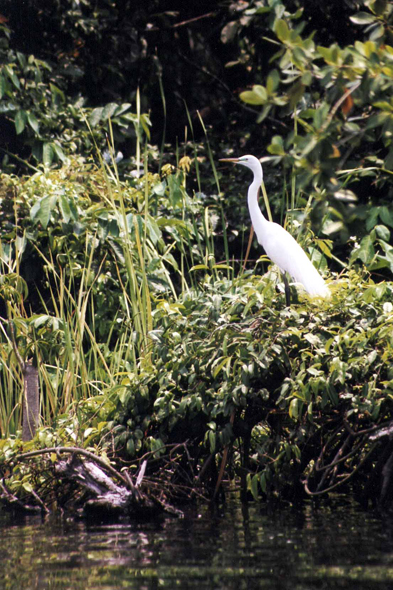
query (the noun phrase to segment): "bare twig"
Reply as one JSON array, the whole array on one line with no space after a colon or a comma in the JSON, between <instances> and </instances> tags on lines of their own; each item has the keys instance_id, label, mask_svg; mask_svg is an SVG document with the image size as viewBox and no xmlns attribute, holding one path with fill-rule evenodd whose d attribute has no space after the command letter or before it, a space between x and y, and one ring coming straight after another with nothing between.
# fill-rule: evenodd
<instances>
[{"instance_id":1,"label":"bare twig","mask_svg":"<svg viewBox=\"0 0 393 590\"><path fill-rule=\"evenodd\" d=\"M217 13L211 12L206 14L200 15L184 21L170 25L166 27L161 27L153 26L145 29L146 32L156 31L159 31L167 29L173 29L182 27L206 18L214 17Z\"/></svg>"}]
</instances>

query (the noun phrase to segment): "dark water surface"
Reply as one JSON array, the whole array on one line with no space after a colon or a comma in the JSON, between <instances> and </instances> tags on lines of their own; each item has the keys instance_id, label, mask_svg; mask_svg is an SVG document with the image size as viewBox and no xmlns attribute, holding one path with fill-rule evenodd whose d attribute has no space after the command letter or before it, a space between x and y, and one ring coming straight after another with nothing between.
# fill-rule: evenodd
<instances>
[{"instance_id":1,"label":"dark water surface","mask_svg":"<svg viewBox=\"0 0 393 590\"><path fill-rule=\"evenodd\" d=\"M154 523L106 524L43 521L36 517L17 522L0 512L0 588L20 590L41 589L75 590L154 589L166 588L235 590L265 588L271 590L322 590L339 589L368 590L393 588L393 522L377 515L363 512L356 505L340 503L317 509L310 504L300 510L282 509L269 514L255 503L243 507L238 499L232 499L223 507L213 510L205 507L188 509L184 519L166 518Z\"/></svg>"}]
</instances>

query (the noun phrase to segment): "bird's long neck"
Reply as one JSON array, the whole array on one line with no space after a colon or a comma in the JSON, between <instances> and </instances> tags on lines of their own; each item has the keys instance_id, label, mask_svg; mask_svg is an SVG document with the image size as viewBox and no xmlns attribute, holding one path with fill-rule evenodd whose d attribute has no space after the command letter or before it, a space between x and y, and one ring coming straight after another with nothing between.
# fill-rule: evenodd
<instances>
[{"instance_id":1,"label":"bird's long neck","mask_svg":"<svg viewBox=\"0 0 393 590\"><path fill-rule=\"evenodd\" d=\"M262 181L262 170L254 173L254 177L253 181L249 187L248 192L248 203L249 211L254 230L258 238L259 238L257 229L264 226L268 222L262 213L258 204L258 192L260 188Z\"/></svg>"}]
</instances>

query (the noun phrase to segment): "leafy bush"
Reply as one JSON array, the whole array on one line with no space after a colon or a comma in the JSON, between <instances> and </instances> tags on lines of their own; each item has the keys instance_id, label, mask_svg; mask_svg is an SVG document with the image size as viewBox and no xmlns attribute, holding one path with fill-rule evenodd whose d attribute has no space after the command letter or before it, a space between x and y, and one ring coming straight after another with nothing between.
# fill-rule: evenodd
<instances>
[{"instance_id":1,"label":"leafy bush","mask_svg":"<svg viewBox=\"0 0 393 590\"><path fill-rule=\"evenodd\" d=\"M11 32L5 24L0 24L0 122L8 133L8 140L4 137L3 150L6 154L3 159L3 166L8 164L12 151L20 151L20 155L16 154L16 159L22 163L21 156L35 165L42 162L47 168L53 163L64 163L67 156L78 154L88 156L106 148L109 118L114 130L114 139L118 145L130 138L141 142L143 134L149 135L150 120L146 114L136 114L132 112L130 103L111 103L94 109L85 107L85 99L79 95L73 98L66 94L66 85L63 76L46 61L38 59L33 55L27 55L13 49L10 43Z\"/></svg>"},{"instance_id":2,"label":"leafy bush","mask_svg":"<svg viewBox=\"0 0 393 590\"><path fill-rule=\"evenodd\" d=\"M158 358L153 366L144 367L139 376L127 376L111 398L118 401L120 425L114 426L117 445L132 457L151 451L157 457L175 444L186 441L194 470L201 469L209 456L222 452L225 446L232 444L237 452L232 453L233 467L240 473L248 473L250 489L258 496L258 487L264 492L292 493L306 473L310 479L317 476L313 468L327 440L335 433L335 453L347 436L346 422L355 432L389 419L392 409L393 381L392 365L393 355L392 327L393 315L391 283L374 284L353 273L332 282L333 300L316 305L303 300L292 309L283 308L283 297L275 294L271 279L255 277L233 281L206 282L204 292L187 294L174 305L159 304L155 313L154 347ZM343 471L355 468L348 462ZM366 450L358 448L357 459Z\"/></svg>"},{"instance_id":3,"label":"leafy bush","mask_svg":"<svg viewBox=\"0 0 393 590\"><path fill-rule=\"evenodd\" d=\"M155 97L166 110L162 76L169 71L176 81L171 90L176 105L185 70L191 80L190 54L156 58L155 43L137 39L135 24L149 17L145 5L125 22L124 31L133 40L127 73L147 64L159 73L154 82L145 80L141 100L135 90L136 114L121 90L125 83L117 57L122 37L118 30L102 66L89 73L99 87L104 69L114 79L113 100L102 106L85 92L96 39L108 41L122 11L111 4L85 0L63 18L61 1L44 7L43 14L53 16L54 30L63 32L71 19L72 51L64 53L63 38L54 47L59 63L35 56L13 40L3 18L0 25L0 119L10 136L3 163L10 167L9 152L34 172L28 179L2 174L0 188L1 331L0 336L0 429L5 435L19 432L22 376L15 359L15 347L40 367L43 423L58 425L59 436L46 426L37 435L38 444L75 440L84 445L98 444L136 464L147 452L152 468L181 465L176 475L194 485L209 473L215 486L219 459L254 494L293 496L300 486L308 493L322 493L352 479L360 488L378 464L377 445L371 444L370 433L390 419L392 392L392 289L393 249L391 245L392 81L391 10L386 2L367 0L361 13L351 12L351 39L341 46L331 30L312 31L311 7L300 2L236 2L228 23L227 7L214 15L229 59L237 52L239 60L229 61L227 71L243 71L236 88L255 75L255 86L239 95L256 112L262 134L252 126L245 134L240 121L250 122L250 110L233 109L222 141L219 125L208 146L211 170L194 143L192 161L187 144L180 159L178 147L164 167L156 149L146 144L141 175L141 145L149 135L150 118L140 110L155 83ZM265 166L281 166L282 172L267 182L276 212L300 238L307 251L326 269L326 259L344 274L331 276L332 300L314 303L300 294L294 306L287 310L275 288L274 271L261 278L242 271L245 232L249 225L244 186L214 167L211 145L224 154L235 150L260 151L262 141L269 144ZM233 96L230 87L218 82L221 69L208 51L219 91L205 90L199 95L190 83L191 94L224 107L223 94ZM136 143L135 158L121 180L115 155L122 140ZM155 28L167 39L171 37L170 14L158 13ZM206 31L185 35L202 55ZM196 170L195 193L187 186L191 164ZM160 174L149 173L151 158L156 158ZM308 226L310 220L323 239L314 238ZM101 163L98 168L89 157L94 151ZM195 118L185 109L190 129ZM199 67L198 85L206 72Z\"/></svg>"},{"instance_id":4,"label":"leafy bush","mask_svg":"<svg viewBox=\"0 0 393 590\"><path fill-rule=\"evenodd\" d=\"M220 265L215 265L209 237L209 210L205 208L202 194L190 199L185 188L188 159L180 161L178 171L170 166L163 167L163 175L149 174L123 181L119 180L116 167L102 162L101 169L80 159L70 159L59 169L46 170L21 179L3 174L0 180L0 262L2 275L0 283L1 341L5 344L0 364L4 388L2 432L15 432L21 415L9 410L20 405L20 371L16 365L8 372L9 357L12 353L12 344L7 326L10 321L15 322L18 346L24 359L33 356L44 372L42 388L52 400L45 411L48 424L57 411L66 411L74 392L70 384L78 389L77 399L86 398L113 384L117 372L137 370L139 357L151 359L149 332L153 329L153 312L158 302L176 300L179 294L195 282L191 267L207 269L217 274ZM9 424L7 418L12 413L16 421Z\"/></svg>"},{"instance_id":5,"label":"leafy bush","mask_svg":"<svg viewBox=\"0 0 393 590\"><path fill-rule=\"evenodd\" d=\"M303 11L293 14L283 13L281 3L253 10L251 19L262 19L269 13L270 41L279 47L272 60L274 67L266 77L265 82L241 93L242 100L260 109L258 121L262 122L272 116L283 123L278 134L273 136L267 149L271 156L264 161L283 167L284 177L292 174L289 202L293 216L297 207L307 205L311 216L325 235L335 241L334 252L337 256L347 258L350 249L342 247L352 235L362 239L365 234L369 234L351 256L360 258L373 270L391 266L392 249L389 228L393 227L393 218L389 210L392 200L393 145L391 141L391 132L393 124L391 98L393 83L391 32L392 11L389 2L366 1L367 12L354 13L350 18L354 26L365 27L366 41L359 40L342 48L337 42L325 47L318 41L319 31L309 31L305 36L306 22L298 20ZM369 255L364 254L368 246Z\"/></svg>"}]
</instances>

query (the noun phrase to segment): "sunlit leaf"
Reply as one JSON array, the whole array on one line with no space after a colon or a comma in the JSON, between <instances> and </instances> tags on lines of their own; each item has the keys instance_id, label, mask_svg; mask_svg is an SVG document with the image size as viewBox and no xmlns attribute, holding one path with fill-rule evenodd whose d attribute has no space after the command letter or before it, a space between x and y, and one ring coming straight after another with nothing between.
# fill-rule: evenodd
<instances>
[{"instance_id":1,"label":"sunlit leaf","mask_svg":"<svg viewBox=\"0 0 393 590\"><path fill-rule=\"evenodd\" d=\"M349 17L350 19L353 23L363 25L372 23L376 21L376 17L372 14L364 12L361 11L352 16Z\"/></svg>"},{"instance_id":2,"label":"sunlit leaf","mask_svg":"<svg viewBox=\"0 0 393 590\"><path fill-rule=\"evenodd\" d=\"M265 87L258 85L254 85L251 91L244 91L240 93L240 99L249 104L256 105L263 105L267 101L268 95Z\"/></svg>"},{"instance_id":3,"label":"sunlit leaf","mask_svg":"<svg viewBox=\"0 0 393 590\"><path fill-rule=\"evenodd\" d=\"M42 151L43 155L42 157L44 165L48 167L52 164L54 153L54 151L51 143L44 143L42 148L43 152Z\"/></svg>"},{"instance_id":4,"label":"sunlit leaf","mask_svg":"<svg viewBox=\"0 0 393 590\"><path fill-rule=\"evenodd\" d=\"M275 32L277 36L280 40L284 42L288 40L290 32L286 21L282 19L278 19L276 22L275 27Z\"/></svg>"},{"instance_id":5,"label":"sunlit leaf","mask_svg":"<svg viewBox=\"0 0 393 590\"><path fill-rule=\"evenodd\" d=\"M94 109L90 115L89 120L90 126L94 127L99 123L102 118L104 108L102 107L98 107Z\"/></svg>"}]
</instances>

